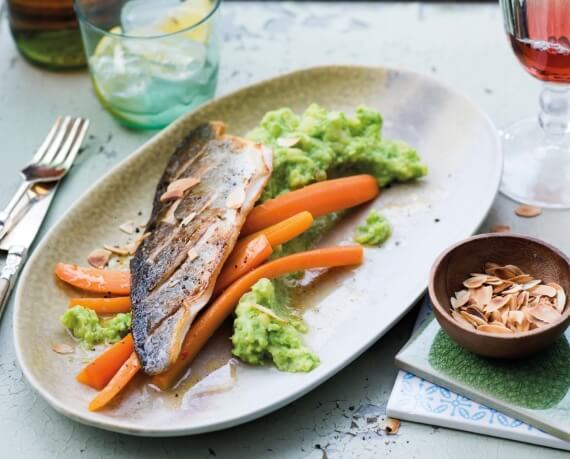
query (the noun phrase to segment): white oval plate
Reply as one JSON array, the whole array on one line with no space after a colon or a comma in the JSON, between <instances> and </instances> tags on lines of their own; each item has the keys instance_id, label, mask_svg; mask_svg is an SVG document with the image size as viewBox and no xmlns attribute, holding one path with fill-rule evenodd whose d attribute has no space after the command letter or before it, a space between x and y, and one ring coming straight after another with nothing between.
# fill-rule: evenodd
<instances>
[{"instance_id":1,"label":"white oval plate","mask_svg":"<svg viewBox=\"0 0 570 459\"><path fill-rule=\"evenodd\" d=\"M334 66L303 70L254 85L212 102L181 119L157 135L95 184L69 211L39 245L23 272L17 293L14 327L17 356L28 382L57 410L79 422L114 431L149 436L167 436L195 434L229 427L262 416L298 398L346 366L388 330L414 303L425 289L431 261L447 246L474 233L487 213L498 190L503 160L495 129L487 116L467 99L434 79L407 71L393 69ZM337 272L325 280L306 303L311 303L304 316L310 330L305 341L321 357L321 366L307 374L284 374L271 366L223 365L227 360L227 331L208 347L197 362L190 377L199 379L206 369L221 368L192 389L167 396L157 394L146 385L134 384L126 390L120 404L94 414L86 409L95 392L73 380L86 357L80 349L70 357L52 352L51 345L71 341L57 320L66 307L69 293L51 274L57 261L84 264L89 251L106 243L123 242L126 237L116 227L126 220L144 221L149 211L156 184L170 153L192 126L202 121L217 119L227 122L230 133L243 134L256 125L266 111L288 105L299 113L314 101L330 109L352 112L357 105L365 104L379 110L385 118L385 137L403 139L415 146L430 169L428 177L417 183L392 186L368 207L352 214L329 236L323 245L351 238L354 226L372 207L380 209L392 223L395 232L389 242L381 249L366 249L365 264L352 270Z\"/></svg>"}]
</instances>

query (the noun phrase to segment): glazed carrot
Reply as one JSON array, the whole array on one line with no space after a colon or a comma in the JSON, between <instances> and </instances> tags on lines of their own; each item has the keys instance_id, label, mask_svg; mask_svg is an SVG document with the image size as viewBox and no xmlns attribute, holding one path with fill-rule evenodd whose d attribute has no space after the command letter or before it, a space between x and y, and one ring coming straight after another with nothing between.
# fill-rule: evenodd
<instances>
[{"instance_id":1,"label":"glazed carrot","mask_svg":"<svg viewBox=\"0 0 570 459\"><path fill-rule=\"evenodd\" d=\"M263 278L275 278L289 273L312 268L328 268L351 265L360 264L363 258L363 250L361 246L349 246L345 247L334 247L319 249L303 252L280 258L260 266L242 277L229 286L205 311L195 322L191 327L184 340L178 360L165 372L153 377L152 382L162 390L169 389L182 374L214 333L234 310L236 305L243 294L247 292L257 281Z\"/></svg>"},{"instance_id":2,"label":"glazed carrot","mask_svg":"<svg viewBox=\"0 0 570 459\"><path fill-rule=\"evenodd\" d=\"M130 333L121 340L110 347L83 368L80 373L76 376L76 380L81 383L89 386L97 390L103 389L109 382L129 357L134 350L133 338Z\"/></svg>"},{"instance_id":3,"label":"glazed carrot","mask_svg":"<svg viewBox=\"0 0 570 459\"><path fill-rule=\"evenodd\" d=\"M54 272L59 279L73 286L86 291L102 293L110 293L118 295L130 295L130 273L127 271L111 271L85 267L70 264L58 263Z\"/></svg>"},{"instance_id":4,"label":"glazed carrot","mask_svg":"<svg viewBox=\"0 0 570 459\"><path fill-rule=\"evenodd\" d=\"M124 297L106 298L70 298L69 303L69 308L79 305L86 307L93 310L99 314L107 314L126 313L131 311L131 301L129 296L122 296Z\"/></svg>"},{"instance_id":5,"label":"glazed carrot","mask_svg":"<svg viewBox=\"0 0 570 459\"><path fill-rule=\"evenodd\" d=\"M370 175L357 175L344 178L329 180L313 184L300 189L286 193L257 206L250 212L241 231L242 236L247 235L267 227L303 211L309 211L315 218L332 212L343 210L361 204L374 198L379 194L379 188L376 179Z\"/></svg>"},{"instance_id":6,"label":"glazed carrot","mask_svg":"<svg viewBox=\"0 0 570 459\"><path fill-rule=\"evenodd\" d=\"M272 247L267 237L263 233L248 242L235 248L226 262L216 282L214 290L214 295L216 295L237 279L254 269L267 260L273 252Z\"/></svg>"},{"instance_id":7,"label":"glazed carrot","mask_svg":"<svg viewBox=\"0 0 570 459\"><path fill-rule=\"evenodd\" d=\"M309 229L312 224L314 219L310 212L303 211L277 223L252 234L239 240L236 248L247 243L260 234L264 234L267 238L272 247L288 242L301 234L308 229Z\"/></svg>"},{"instance_id":8,"label":"glazed carrot","mask_svg":"<svg viewBox=\"0 0 570 459\"><path fill-rule=\"evenodd\" d=\"M90 411L97 411L105 406L125 387L141 368L140 362L135 352L132 352L128 358L109 382L97 395L91 402L88 407Z\"/></svg>"}]
</instances>

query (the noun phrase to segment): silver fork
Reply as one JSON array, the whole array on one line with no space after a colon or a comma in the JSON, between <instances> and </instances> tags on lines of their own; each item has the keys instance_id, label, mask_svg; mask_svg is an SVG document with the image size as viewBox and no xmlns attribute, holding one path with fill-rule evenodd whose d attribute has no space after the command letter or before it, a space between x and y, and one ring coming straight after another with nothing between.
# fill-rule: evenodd
<instances>
[{"instance_id":1,"label":"silver fork","mask_svg":"<svg viewBox=\"0 0 570 459\"><path fill-rule=\"evenodd\" d=\"M88 119L67 117L58 117L45 139L30 162L19 172L24 180L4 210L0 212L0 240L17 222L14 213L20 202L33 184L58 181L66 175L73 163L85 136L89 123Z\"/></svg>"}]
</instances>

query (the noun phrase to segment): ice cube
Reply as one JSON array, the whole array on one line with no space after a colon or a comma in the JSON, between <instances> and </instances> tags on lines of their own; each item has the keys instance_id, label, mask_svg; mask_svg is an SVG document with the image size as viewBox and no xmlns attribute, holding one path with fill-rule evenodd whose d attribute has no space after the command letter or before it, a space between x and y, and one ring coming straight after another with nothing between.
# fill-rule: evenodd
<instances>
[{"instance_id":1,"label":"ice cube","mask_svg":"<svg viewBox=\"0 0 570 459\"><path fill-rule=\"evenodd\" d=\"M157 19L164 16L166 11L181 4L180 0L131 0L124 5L121 11L121 25L124 33L128 35L133 33L139 35L143 31L147 31L150 35L154 30Z\"/></svg>"}]
</instances>

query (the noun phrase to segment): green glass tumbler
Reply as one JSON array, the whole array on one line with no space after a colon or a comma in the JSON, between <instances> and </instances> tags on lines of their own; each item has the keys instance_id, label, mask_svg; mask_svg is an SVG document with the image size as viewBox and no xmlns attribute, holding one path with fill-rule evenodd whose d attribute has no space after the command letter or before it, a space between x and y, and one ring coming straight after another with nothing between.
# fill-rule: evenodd
<instances>
[{"instance_id":1,"label":"green glass tumbler","mask_svg":"<svg viewBox=\"0 0 570 459\"><path fill-rule=\"evenodd\" d=\"M221 0L98 0L74 0L95 93L106 110L120 123L128 127L138 129L157 129L165 127L177 118L212 98L215 92L218 77L220 38L218 19Z\"/></svg>"}]
</instances>

